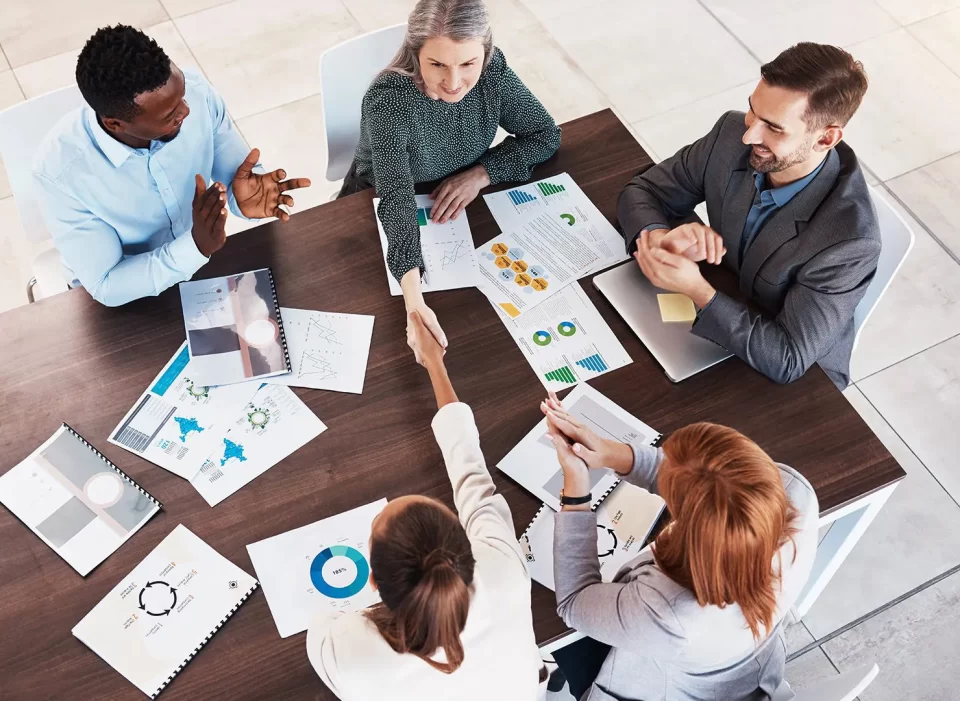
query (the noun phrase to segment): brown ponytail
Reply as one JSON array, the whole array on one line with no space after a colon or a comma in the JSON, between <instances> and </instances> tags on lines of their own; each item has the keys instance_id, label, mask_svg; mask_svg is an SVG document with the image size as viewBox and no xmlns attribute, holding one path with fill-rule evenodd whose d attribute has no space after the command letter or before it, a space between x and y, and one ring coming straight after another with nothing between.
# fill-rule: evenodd
<instances>
[{"instance_id":1,"label":"brown ponytail","mask_svg":"<svg viewBox=\"0 0 960 701\"><path fill-rule=\"evenodd\" d=\"M470 601L469 587L473 580L474 560L469 540L455 514L442 503L430 499L410 503L373 533L369 560L383 602L365 612L388 643L398 653L412 653L442 672L451 673L462 665L464 654L460 635L466 623ZM430 658L442 647L447 662L436 662Z\"/></svg>"}]
</instances>

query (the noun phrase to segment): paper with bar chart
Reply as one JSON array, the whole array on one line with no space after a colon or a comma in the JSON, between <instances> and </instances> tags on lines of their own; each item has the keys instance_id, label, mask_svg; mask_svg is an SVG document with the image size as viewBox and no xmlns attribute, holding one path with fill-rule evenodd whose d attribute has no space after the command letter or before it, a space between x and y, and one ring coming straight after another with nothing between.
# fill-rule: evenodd
<instances>
[{"instance_id":1,"label":"paper with bar chart","mask_svg":"<svg viewBox=\"0 0 960 701\"><path fill-rule=\"evenodd\" d=\"M544 417L498 464L498 468L556 512L560 509L559 494L563 484L563 475L552 440L547 433L546 419ZM653 445L660 436L656 431L626 411L588 384L584 383L574 388L562 401L569 414L602 438L639 445ZM599 504L619 482L616 473L606 468L590 470L591 493L593 497L593 505Z\"/></svg>"},{"instance_id":2,"label":"paper with bar chart","mask_svg":"<svg viewBox=\"0 0 960 701\"><path fill-rule=\"evenodd\" d=\"M267 378L267 383L353 393L362 393L374 322L374 317L367 315L342 314L280 307L292 366L292 373Z\"/></svg>"},{"instance_id":3,"label":"paper with bar chart","mask_svg":"<svg viewBox=\"0 0 960 701\"><path fill-rule=\"evenodd\" d=\"M465 211L461 213L456 220L450 220L443 224L432 222L430 218L434 201L427 195L417 195L416 200L421 249L425 268L422 291L426 292L474 287L477 283L476 255L472 236ZM377 215L377 223L385 264L387 259L388 241L382 223ZM399 283L387 269L387 276L391 296L403 295ZM381 200L376 197L373 201L375 214Z\"/></svg>"},{"instance_id":4,"label":"paper with bar chart","mask_svg":"<svg viewBox=\"0 0 960 701\"><path fill-rule=\"evenodd\" d=\"M526 314L514 320L498 310L501 320L546 389L557 391L632 363L631 358L579 284L573 283Z\"/></svg>"},{"instance_id":5,"label":"paper with bar chart","mask_svg":"<svg viewBox=\"0 0 960 701\"><path fill-rule=\"evenodd\" d=\"M566 172L549 178L508 190L483 196L485 201L502 231L506 232L519 230L535 222L538 229L547 229L553 226L566 229L597 252L598 258L589 269L579 273L578 277L595 272L627 259L622 237Z\"/></svg>"}]
</instances>

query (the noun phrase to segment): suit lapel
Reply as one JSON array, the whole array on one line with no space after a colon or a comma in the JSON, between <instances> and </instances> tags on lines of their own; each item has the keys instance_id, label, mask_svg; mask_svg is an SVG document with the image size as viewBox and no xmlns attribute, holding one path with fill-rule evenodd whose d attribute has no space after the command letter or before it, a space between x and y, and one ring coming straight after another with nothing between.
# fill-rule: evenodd
<instances>
[{"instance_id":1,"label":"suit lapel","mask_svg":"<svg viewBox=\"0 0 960 701\"><path fill-rule=\"evenodd\" d=\"M727 252L726 256L728 263L732 263L733 270L739 273L740 265L738 253L743 232L745 221L756 194L756 187L752 173L748 168L734 170L731 174L727 189L728 196L724 198L721 220L721 233Z\"/></svg>"},{"instance_id":2,"label":"suit lapel","mask_svg":"<svg viewBox=\"0 0 960 701\"><path fill-rule=\"evenodd\" d=\"M745 254L740 272L740 290L746 297L752 294L755 279L760 268L772 254L798 233L797 222L806 222L811 218L836 181L839 170L839 157L835 150L831 150L822 169L811 182L782 208L774 214L757 235ZM749 202L745 207L741 226L751 205Z\"/></svg>"}]
</instances>

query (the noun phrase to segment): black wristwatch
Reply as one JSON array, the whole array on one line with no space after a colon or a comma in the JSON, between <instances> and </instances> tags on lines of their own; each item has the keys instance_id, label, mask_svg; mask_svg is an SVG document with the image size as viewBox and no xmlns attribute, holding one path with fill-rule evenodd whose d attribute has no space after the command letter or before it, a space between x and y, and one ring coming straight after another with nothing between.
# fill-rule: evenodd
<instances>
[{"instance_id":1,"label":"black wristwatch","mask_svg":"<svg viewBox=\"0 0 960 701\"><path fill-rule=\"evenodd\" d=\"M592 494L588 492L585 496L576 497L566 496L561 488L560 496L559 499L561 506L568 505L572 506L577 505L581 505L592 501Z\"/></svg>"}]
</instances>

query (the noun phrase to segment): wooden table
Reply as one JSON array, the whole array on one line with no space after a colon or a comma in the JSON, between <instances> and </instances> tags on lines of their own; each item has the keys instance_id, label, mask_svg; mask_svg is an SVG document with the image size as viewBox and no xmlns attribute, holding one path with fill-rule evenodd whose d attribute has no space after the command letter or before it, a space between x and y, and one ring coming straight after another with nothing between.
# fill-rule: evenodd
<instances>
[{"instance_id":1,"label":"wooden table","mask_svg":"<svg viewBox=\"0 0 960 701\"><path fill-rule=\"evenodd\" d=\"M403 303L389 296L369 191L295 215L289 224L270 223L235 236L199 275L209 277L267 266L273 269L281 302L288 306L377 316L363 395L295 390L330 429L215 508L209 508L189 483L107 442L107 435L185 338L177 289L116 309L102 307L79 289L0 315L0 375L4 412L0 421L0 470L9 469L39 446L65 420L166 505L152 521L86 578L82 578L5 509L0 510L0 694L3 699L141 699L142 694L70 634L72 627L178 523L184 524L227 558L253 574L245 545L383 497L419 492L451 502L451 491L429 425L435 409L428 379L405 345ZM817 366L791 386L777 386L734 358L675 386L602 297L586 282L582 283L635 362L592 383L599 390L664 434L699 419L728 424L752 437L775 458L800 470L816 487L825 520L850 514L840 550L819 563L816 580L828 578L869 519L864 517L905 473ZM461 399L474 407L487 460L492 467L540 419L538 403L545 391L486 300L476 288L429 295L450 339L449 370ZM262 592L256 593L162 694L164 699L333 699L307 664L303 635L280 640ZM568 171L612 222L619 191L632 175L652 162L610 110L565 124L561 152L537 170L537 178ZM545 644L565 633L551 592L534 583L533 602L537 639ZM511 506L520 533L540 506L533 497L494 469L494 479ZM467 209L478 246L499 232L486 207L479 199Z\"/></svg>"}]
</instances>

